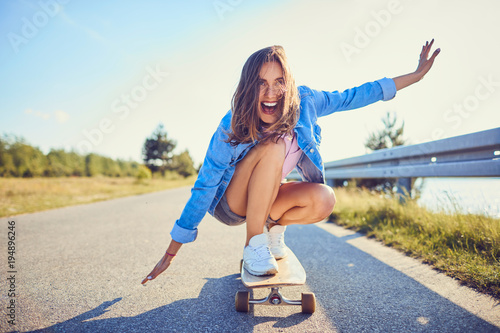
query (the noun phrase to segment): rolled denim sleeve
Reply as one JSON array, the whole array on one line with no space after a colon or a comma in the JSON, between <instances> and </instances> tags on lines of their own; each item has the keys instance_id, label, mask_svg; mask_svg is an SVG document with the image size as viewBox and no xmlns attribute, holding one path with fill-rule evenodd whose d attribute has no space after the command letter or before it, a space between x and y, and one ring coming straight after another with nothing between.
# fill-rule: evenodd
<instances>
[{"instance_id":1,"label":"rolled denim sleeve","mask_svg":"<svg viewBox=\"0 0 500 333\"><path fill-rule=\"evenodd\" d=\"M180 243L187 243L192 242L197 238L198 230L197 228L193 229L187 229L182 227L177 224L178 220L176 222L170 233L172 239Z\"/></svg>"},{"instance_id":2,"label":"rolled denim sleeve","mask_svg":"<svg viewBox=\"0 0 500 333\"><path fill-rule=\"evenodd\" d=\"M392 99L395 97L396 93L396 87L393 79L388 78L384 78L376 81L375 82L379 83L382 89L383 95L383 101L387 101Z\"/></svg>"}]
</instances>

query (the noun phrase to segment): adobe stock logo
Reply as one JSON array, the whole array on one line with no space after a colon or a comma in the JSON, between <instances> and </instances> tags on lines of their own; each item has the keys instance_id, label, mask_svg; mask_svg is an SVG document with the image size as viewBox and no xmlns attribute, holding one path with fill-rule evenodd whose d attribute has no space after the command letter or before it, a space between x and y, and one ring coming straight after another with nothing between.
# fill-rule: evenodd
<instances>
[{"instance_id":1,"label":"adobe stock logo","mask_svg":"<svg viewBox=\"0 0 500 333\"><path fill-rule=\"evenodd\" d=\"M361 53L361 51L369 46L373 39L380 35L383 30L389 26L392 21L393 16L401 13L404 10L399 0L392 0L387 3L387 8L376 11L371 11L370 15L373 19L365 23L363 28L357 27L354 30L355 34L352 44L345 42L340 43L340 48L344 56L349 64L352 60L353 56Z\"/></svg>"},{"instance_id":2,"label":"adobe stock logo","mask_svg":"<svg viewBox=\"0 0 500 333\"><path fill-rule=\"evenodd\" d=\"M434 128L431 132L429 138L422 139L421 142L426 142L433 141L445 138L449 136L447 132L450 127L455 130L461 127L465 120L471 117L475 117L484 116L484 110L482 114L479 112L482 111L480 107L482 102L484 102L496 94L500 86L500 81L495 80L495 79L491 73L487 77L483 76L478 77L478 82L472 92L459 101L454 103L453 106L448 108L443 112L442 117L446 124L450 124L452 126L443 126Z\"/></svg>"},{"instance_id":3,"label":"adobe stock logo","mask_svg":"<svg viewBox=\"0 0 500 333\"><path fill-rule=\"evenodd\" d=\"M231 12L235 10L235 8L241 4L243 0L217 0L212 3L215 10L216 11L220 21L224 20L225 16L224 18L226 12Z\"/></svg>"},{"instance_id":4,"label":"adobe stock logo","mask_svg":"<svg viewBox=\"0 0 500 333\"><path fill-rule=\"evenodd\" d=\"M495 81L492 75L490 74L487 79L482 76L478 77L479 84L476 85L474 92L468 95L459 103L454 103L453 108L450 108L444 112L443 119L448 123L453 123L452 128L457 129L462 123L463 119L467 119L472 114L479 108L481 102L487 100L500 86L500 81Z\"/></svg>"},{"instance_id":5,"label":"adobe stock logo","mask_svg":"<svg viewBox=\"0 0 500 333\"><path fill-rule=\"evenodd\" d=\"M137 108L141 102L145 101L149 94L160 86L169 73L161 70L158 65L154 69L149 66L146 69L147 74L145 74L140 83L134 86L126 93L122 93L119 97L114 99L111 103L111 112L114 117L103 117L94 128L88 129L83 129L82 133L85 139L81 140L77 145L78 150L84 154L90 153L95 146L99 146L104 140L105 136L111 134L116 128L116 124L117 120L125 120L130 114L132 110Z\"/></svg>"},{"instance_id":6,"label":"adobe stock logo","mask_svg":"<svg viewBox=\"0 0 500 333\"><path fill-rule=\"evenodd\" d=\"M48 24L50 19L55 17L61 10L63 4L67 4L70 0L42 0L37 3L41 9L32 15L31 19L24 17L21 18L22 26L21 24L20 34L13 32L8 32L7 37L12 48L16 54L20 51L21 45L24 45L37 36L40 30Z\"/></svg>"}]
</instances>

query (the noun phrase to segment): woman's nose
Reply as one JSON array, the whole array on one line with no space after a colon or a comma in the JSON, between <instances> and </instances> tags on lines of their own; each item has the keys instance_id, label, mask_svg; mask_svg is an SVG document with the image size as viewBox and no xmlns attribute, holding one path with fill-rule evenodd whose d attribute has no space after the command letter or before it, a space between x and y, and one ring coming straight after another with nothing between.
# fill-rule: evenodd
<instances>
[{"instance_id":1,"label":"woman's nose","mask_svg":"<svg viewBox=\"0 0 500 333\"><path fill-rule=\"evenodd\" d=\"M272 85L268 87L267 87L265 95L267 97L273 97L277 95L278 93L278 87Z\"/></svg>"}]
</instances>

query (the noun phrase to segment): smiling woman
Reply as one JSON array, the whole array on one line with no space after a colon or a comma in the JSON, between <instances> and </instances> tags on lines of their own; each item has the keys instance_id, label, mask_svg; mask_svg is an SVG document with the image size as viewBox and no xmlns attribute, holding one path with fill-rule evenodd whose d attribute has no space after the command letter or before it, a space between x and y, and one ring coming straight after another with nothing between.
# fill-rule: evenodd
<instances>
[{"instance_id":1,"label":"smiling woman","mask_svg":"<svg viewBox=\"0 0 500 333\"><path fill-rule=\"evenodd\" d=\"M393 79L384 78L341 92L318 91L305 86L296 87L283 47L271 46L254 52L244 64L238 86L233 96L231 109L222 120L213 136L190 198L171 232L172 240L163 257L142 283L155 278L168 268L182 244L194 241L197 236L197 228L207 211L222 223L232 226L246 223L246 239L243 251L243 267L252 275L267 275L277 273L279 268L276 260L286 257L289 251L284 241L285 226L293 224L309 224L321 221L332 212L336 199L332 189L324 184L324 166L318 150L321 139L318 118L335 112L359 108L381 100L386 101L394 98L396 91L417 82L429 71L440 49L435 51L429 59L432 42L423 45L416 71ZM295 166L304 180L300 182L285 182L285 177Z\"/></svg>"},{"instance_id":2,"label":"smiling woman","mask_svg":"<svg viewBox=\"0 0 500 333\"><path fill-rule=\"evenodd\" d=\"M228 141L233 145L244 143L245 144L258 141L263 142L275 139L287 133L290 134L298 119L298 110L300 102L297 89L283 48L279 46L273 46L253 53L243 67L239 84L233 96L232 103L233 115L231 121L231 130Z\"/></svg>"}]
</instances>

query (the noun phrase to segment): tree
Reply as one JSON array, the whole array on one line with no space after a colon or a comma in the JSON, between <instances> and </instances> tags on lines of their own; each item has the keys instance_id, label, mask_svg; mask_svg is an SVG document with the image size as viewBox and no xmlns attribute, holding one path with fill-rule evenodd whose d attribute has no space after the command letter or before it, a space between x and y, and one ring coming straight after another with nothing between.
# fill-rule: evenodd
<instances>
[{"instance_id":1,"label":"tree","mask_svg":"<svg viewBox=\"0 0 500 333\"><path fill-rule=\"evenodd\" d=\"M179 155L172 154L177 144L175 140L169 139L167 133L164 129L163 124L159 124L151 136L145 140L143 148L143 159L146 166L153 172L160 172L164 177L167 170L183 177L188 177L197 173L197 170L194 168L193 161L187 149Z\"/></svg>"},{"instance_id":2,"label":"tree","mask_svg":"<svg viewBox=\"0 0 500 333\"><path fill-rule=\"evenodd\" d=\"M140 169L140 165L138 162L132 161L124 161L118 158L117 162L119 167L121 171L122 176L135 177L136 177ZM141 166L144 167L145 169L145 166Z\"/></svg>"},{"instance_id":3,"label":"tree","mask_svg":"<svg viewBox=\"0 0 500 333\"><path fill-rule=\"evenodd\" d=\"M396 127L397 121L397 117L395 113L391 115L389 112L387 112L385 118L381 118L384 125L383 129L370 134L368 138L365 142L365 147L372 151L387 148L391 148L405 144L405 140L402 138L404 130L404 120L400 127Z\"/></svg>"},{"instance_id":4,"label":"tree","mask_svg":"<svg viewBox=\"0 0 500 333\"><path fill-rule=\"evenodd\" d=\"M13 157L10 152L9 149L10 144L8 143L11 141L9 137L5 136L2 138L0 138L0 177L5 177L16 176L16 168L13 161Z\"/></svg>"},{"instance_id":5,"label":"tree","mask_svg":"<svg viewBox=\"0 0 500 333\"><path fill-rule=\"evenodd\" d=\"M146 166L153 172L160 171L163 175L167 169L168 170L173 158L173 151L177 145L176 141L169 139L162 123L160 123L157 127L152 136L146 139L143 148L143 159Z\"/></svg>"},{"instance_id":6,"label":"tree","mask_svg":"<svg viewBox=\"0 0 500 333\"><path fill-rule=\"evenodd\" d=\"M102 160L100 156L94 153L91 153L85 156L85 175L88 177L92 177L105 174L104 173L102 164Z\"/></svg>"},{"instance_id":7,"label":"tree","mask_svg":"<svg viewBox=\"0 0 500 333\"><path fill-rule=\"evenodd\" d=\"M398 121L396 114L391 115L388 111L384 119L383 117L381 122L385 125L383 129L370 134L368 138L365 142L365 147L372 151L404 145L407 141L403 139L404 127L404 120L400 126L397 125ZM356 186L368 188L368 189L383 192L381 191L392 193L396 185L398 180L393 178L379 179L381 178L376 178L372 179L355 179ZM411 196L415 199L419 198L424 185L423 181L416 187L416 178L411 178Z\"/></svg>"},{"instance_id":8,"label":"tree","mask_svg":"<svg viewBox=\"0 0 500 333\"><path fill-rule=\"evenodd\" d=\"M0 177L36 177L40 176L53 177L76 176L96 176L100 175L114 177L120 177L124 176L135 177L138 171L139 163L132 161L114 160L111 158L92 153L85 156L80 155L74 151L68 152L62 149L52 149L46 156L37 148L28 144L25 139L11 135L4 135L0 137Z\"/></svg>"},{"instance_id":9,"label":"tree","mask_svg":"<svg viewBox=\"0 0 500 333\"><path fill-rule=\"evenodd\" d=\"M196 174L197 171L195 169L193 165L193 161L189 154L188 150L185 150L184 152L178 155L174 155L172 161L171 170L172 170L176 172L185 178L190 176Z\"/></svg>"},{"instance_id":10,"label":"tree","mask_svg":"<svg viewBox=\"0 0 500 333\"><path fill-rule=\"evenodd\" d=\"M73 151L70 152L66 154L67 156L66 161L71 170L71 176L84 176L86 167L85 164L85 157L80 155Z\"/></svg>"},{"instance_id":11,"label":"tree","mask_svg":"<svg viewBox=\"0 0 500 333\"><path fill-rule=\"evenodd\" d=\"M71 169L68 165L68 155L64 150L60 149L52 149L47 156L48 166L44 173L45 176L55 177L70 176L71 174Z\"/></svg>"},{"instance_id":12,"label":"tree","mask_svg":"<svg viewBox=\"0 0 500 333\"><path fill-rule=\"evenodd\" d=\"M16 176L21 177L35 177L42 176L48 164L47 158L38 148L30 146L23 139L19 139L10 145L9 150L14 164L16 169Z\"/></svg>"},{"instance_id":13,"label":"tree","mask_svg":"<svg viewBox=\"0 0 500 333\"><path fill-rule=\"evenodd\" d=\"M117 161L116 161L111 158L102 156L102 158L101 156L104 173L102 173L106 176L111 177L120 177L122 174L122 172L119 165Z\"/></svg>"},{"instance_id":14,"label":"tree","mask_svg":"<svg viewBox=\"0 0 500 333\"><path fill-rule=\"evenodd\" d=\"M376 150L391 148L405 144L405 140L403 139L404 127L404 120L400 126L397 125L398 121L396 114L387 112L385 118L381 118L384 128L378 131L371 133L365 143L365 147L369 149L372 152ZM391 192L396 184L397 179L391 178L371 178L367 179L357 179L356 182L357 186L367 188L371 190Z\"/></svg>"}]
</instances>

